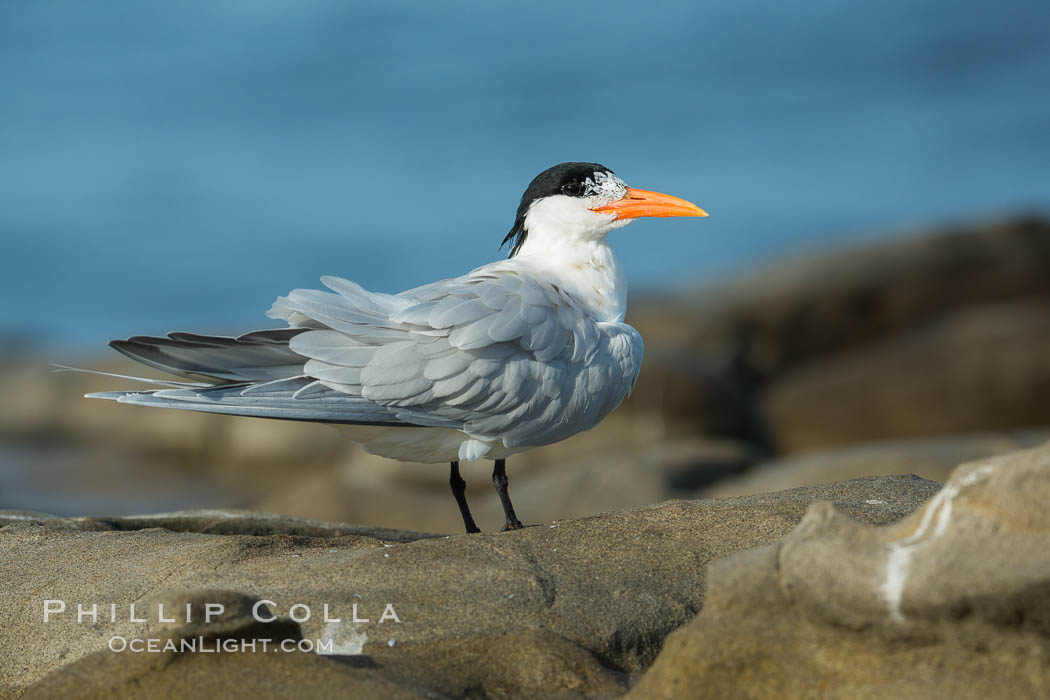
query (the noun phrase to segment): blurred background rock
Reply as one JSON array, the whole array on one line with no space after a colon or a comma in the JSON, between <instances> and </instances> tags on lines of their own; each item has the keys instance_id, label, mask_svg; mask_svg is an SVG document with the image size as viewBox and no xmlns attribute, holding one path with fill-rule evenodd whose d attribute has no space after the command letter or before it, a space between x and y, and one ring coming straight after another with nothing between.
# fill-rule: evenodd
<instances>
[{"instance_id":1,"label":"blurred background rock","mask_svg":"<svg viewBox=\"0 0 1050 700\"><path fill-rule=\"evenodd\" d=\"M713 213L707 221L636 224L612 241L634 286L629 316L647 341L645 365L635 395L595 431L515 457L508 465L518 512L535 523L679 497L737 495L870 475L909 472L940 481L957 462L1050 440L1050 45L1044 40L1050 6L1034 0L999 6L942 0L851 5L822 0L801 7L775 4L637 7L622 3L540 9L372 5L220 3L143 7L117 2L98 7L12 3L0 7L0 149L0 506L68 514L117 514L200 507L237 507L383 526L453 532L461 528L443 467L400 464L366 455L327 427L135 408L81 399L83 392L133 385L90 375L50 372L50 361L131 374L141 370L103 347L107 338L181 330L234 333L267 325L261 314L276 295L334 273L389 293L491 261L529 176L569 158L603 161L634 185L685 195ZM475 512L483 529L501 521L486 462L464 467Z\"/></svg>"}]
</instances>

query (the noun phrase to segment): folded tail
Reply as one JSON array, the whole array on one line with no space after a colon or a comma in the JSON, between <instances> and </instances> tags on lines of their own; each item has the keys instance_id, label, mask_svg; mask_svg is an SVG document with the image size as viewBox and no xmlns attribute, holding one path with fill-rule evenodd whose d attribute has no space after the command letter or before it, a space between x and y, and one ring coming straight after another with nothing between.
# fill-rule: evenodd
<instances>
[{"instance_id":1,"label":"folded tail","mask_svg":"<svg viewBox=\"0 0 1050 700\"><path fill-rule=\"evenodd\" d=\"M58 366L61 371L81 371L143 382L159 388L142 391L111 391L86 394L87 398L107 399L129 404L266 418L374 426L412 426L417 424L398 417L396 408L379 405L365 398L332 389L302 372L307 358L289 349L289 340L308 330L304 327L256 331L237 337L207 336L188 333L172 333L165 337L140 336L110 342L111 346L132 359L159 370L204 382L190 382L150 379Z\"/></svg>"},{"instance_id":2,"label":"folded tail","mask_svg":"<svg viewBox=\"0 0 1050 700\"><path fill-rule=\"evenodd\" d=\"M217 386L158 389L138 392L132 391L118 391L89 393L85 397L114 400L120 403L243 416L328 423L379 426L409 426L413 424L400 420L392 409L378 405L364 398L352 396L327 388L312 378L299 376L260 383L222 384Z\"/></svg>"}]
</instances>

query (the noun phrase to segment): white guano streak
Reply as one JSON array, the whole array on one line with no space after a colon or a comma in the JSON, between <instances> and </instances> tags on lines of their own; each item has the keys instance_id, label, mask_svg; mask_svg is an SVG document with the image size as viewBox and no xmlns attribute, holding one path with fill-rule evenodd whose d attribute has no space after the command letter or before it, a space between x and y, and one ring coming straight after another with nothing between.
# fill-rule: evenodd
<instances>
[{"instance_id":1,"label":"white guano streak","mask_svg":"<svg viewBox=\"0 0 1050 700\"><path fill-rule=\"evenodd\" d=\"M367 633L363 626L345 625L338 621L331 621L326 624L320 640L323 644L326 651L317 650L319 655L331 655L350 656L362 654L368 639Z\"/></svg>"},{"instance_id":2,"label":"white guano streak","mask_svg":"<svg viewBox=\"0 0 1050 700\"><path fill-rule=\"evenodd\" d=\"M896 622L905 622L901 607L905 585L909 576L912 560L920 548L936 540L946 531L950 519L953 501L963 489L980 482L999 466L993 462L979 467L954 483L949 482L928 503L918 527L909 537L888 544L889 549L880 590L887 604L891 618Z\"/></svg>"}]
</instances>

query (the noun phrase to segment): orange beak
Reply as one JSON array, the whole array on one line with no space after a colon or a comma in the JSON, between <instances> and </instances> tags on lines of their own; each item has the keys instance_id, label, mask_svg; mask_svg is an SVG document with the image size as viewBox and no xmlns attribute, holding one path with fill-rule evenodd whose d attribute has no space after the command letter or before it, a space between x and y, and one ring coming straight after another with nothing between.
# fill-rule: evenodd
<instances>
[{"instance_id":1,"label":"orange beak","mask_svg":"<svg viewBox=\"0 0 1050 700\"><path fill-rule=\"evenodd\" d=\"M619 200L591 209L596 212L615 214L616 219L629 219L643 217L674 217L685 216L700 217L709 216L706 212L694 204L685 200L665 194L632 188L628 188L626 196Z\"/></svg>"}]
</instances>

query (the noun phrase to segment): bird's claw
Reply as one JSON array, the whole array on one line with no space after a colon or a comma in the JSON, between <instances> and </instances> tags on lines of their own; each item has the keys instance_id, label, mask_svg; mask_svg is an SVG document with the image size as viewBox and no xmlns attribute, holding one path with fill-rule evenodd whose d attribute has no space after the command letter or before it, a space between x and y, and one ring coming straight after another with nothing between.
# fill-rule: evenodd
<instances>
[{"instance_id":1,"label":"bird's claw","mask_svg":"<svg viewBox=\"0 0 1050 700\"><path fill-rule=\"evenodd\" d=\"M523 525L520 521L516 520L510 521L511 520L506 521L500 532L504 532L514 530L518 530L523 529Z\"/></svg>"}]
</instances>

